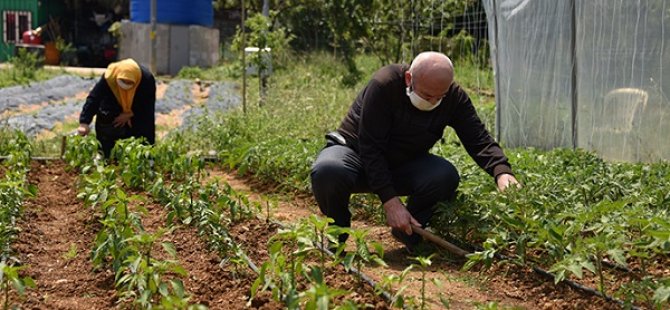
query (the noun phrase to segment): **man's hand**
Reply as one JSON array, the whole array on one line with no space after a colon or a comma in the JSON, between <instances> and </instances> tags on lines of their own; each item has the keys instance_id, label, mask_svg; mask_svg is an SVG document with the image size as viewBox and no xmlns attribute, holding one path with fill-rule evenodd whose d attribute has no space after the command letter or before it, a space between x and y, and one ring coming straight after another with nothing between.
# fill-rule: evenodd
<instances>
[{"instance_id":1,"label":"man's hand","mask_svg":"<svg viewBox=\"0 0 670 310\"><path fill-rule=\"evenodd\" d=\"M119 115L114 119L113 123L114 127L121 127L127 124L130 127L132 127L131 119L134 113L130 112L124 112Z\"/></svg>"},{"instance_id":2,"label":"man's hand","mask_svg":"<svg viewBox=\"0 0 670 310\"><path fill-rule=\"evenodd\" d=\"M412 233L411 225L415 225L421 227L421 224L415 219L411 215L407 210L398 197L394 197L383 204L386 215L387 224L393 228L399 229L409 235L413 234Z\"/></svg>"},{"instance_id":3,"label":"man's hand","mask_svg":"<svg viewBox=\"0 0 670 310\"><path fill-rule=\"evenodd\" d=\"M80 124L78 128L77 129L77 134L81 136L85 136L90 132L90 128L88 124L82 124L84 123Z\"/></svg>"},{"instance_id":4,"label":"man's hand","mask_svg":"<svg viewBox=\"0 0 670 310\"><path fill-rule=\"evenodd\" d=\"M517 188L521 188L521 184L518 182L514 176L510 174L505 173L500 175L499 175L497 179L497 186L499 191L502 192L512 185L516 185Z\"/></svg>"}]
</instances>

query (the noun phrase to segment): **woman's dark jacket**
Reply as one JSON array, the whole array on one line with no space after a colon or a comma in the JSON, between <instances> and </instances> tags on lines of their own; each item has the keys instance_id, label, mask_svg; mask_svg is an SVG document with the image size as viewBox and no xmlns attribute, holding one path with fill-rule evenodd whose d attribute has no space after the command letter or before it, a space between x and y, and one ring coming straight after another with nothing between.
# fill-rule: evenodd
<instances>
[{"instance_id":1,"label":"woman's dark jacket","mask_svg":"<svg viewBox=\"0 0 670 310\"><path fill-rule=\"evenodd\" d=\"M142 76L133 99L132 110L134 115L131 120L132 128L128 129L131 137L145 137L150 144L155 144L155 117L156 85L155 78L146 67L140 65ZM115 118L122 112L122 109L103 75L89 94L83 107L79 120L79 124L91 124L94 115L97 123L104 124L111 124Z\"/></svg>"}]
</instances>

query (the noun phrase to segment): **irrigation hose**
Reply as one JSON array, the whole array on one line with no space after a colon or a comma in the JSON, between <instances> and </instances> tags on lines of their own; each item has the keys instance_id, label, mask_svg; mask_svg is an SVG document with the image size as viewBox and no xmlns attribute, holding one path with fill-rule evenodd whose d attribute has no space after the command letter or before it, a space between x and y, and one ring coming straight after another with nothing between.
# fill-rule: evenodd
<instances>
[{"instance_id":1,"label":"irrigation hose","mask_svg":"<svg viewBox=\"0 0 670 310\"><path fill-rule=\"evenodd\" d=\"M350 267L349 272L359 277L363 280L374 289L377 288L376 282L372 279L359 270L354 267ZM381 291L382 296L389 304L393 304L393 299L389 292L383 289ZM335 257L335 253L333 253L326 248L324 248L320 243L315 246L320 250L328 255L333 258Z\"/></svg>"},{"instance_id":2,"label":"irrigation hose","mask_svg":"<svg viewBox=\"0 0 670 310\"><path fill-rule=\"evenodd\" d=\"M351 267L348 272L355 275L359 277L369 285L374 289L378 288L376 282L371 278L359 270L353 267ZM386 301L390 305L394 303L393 298L389 292L383 288L379 288L381 291L381 295ZM316 244L317 249L325 253L334 259L336 254L321 245L322 244ZM273 223L283 228L283 229L287 229L288 225L285 224L276 220L270 219L263 219L268 220ZM339 263L343 266L345 265L341 262Z\"/></svg>"},{"instance_id":3,"label":"irrigation hose","mask_svg":"<svg viewBox=\"0 0 670 310\"><path fill-rule=\"evenodd\" d=\"M412 230L426 239L444 248L450 252L461 257L464 257L470 253L436 235L419 227L412 225ZM565 279L562 282L574 289L582 291L586 293L600 297L607 301L616 303L623 307L626 306L624 302L620 300L605 294L592 288L582 285L571 280ZM533 271L543 276L554 279L555 275L537 266L532 266ZM495 257L500 260L511 260L511 257L496 253ZM465 244L471 248L475 248L474 246L465 242L459 240L460 242ZM631 309L640 309L635 306L631 306Z\"/></svg>"}]
</instances>

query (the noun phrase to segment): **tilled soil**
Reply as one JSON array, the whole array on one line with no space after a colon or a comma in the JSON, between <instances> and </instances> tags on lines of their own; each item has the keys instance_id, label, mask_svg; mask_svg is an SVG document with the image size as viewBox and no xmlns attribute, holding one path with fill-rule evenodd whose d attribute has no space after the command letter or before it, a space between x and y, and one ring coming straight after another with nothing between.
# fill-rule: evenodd
<instances>
[{"instance_id":1,"label":"tilled soil","mask_svg":"<svg viewBox=\"0 0 670 310\"><path fill-rule=\"evenodd\" d=\"M432 258L432 265L426 269L426 280L425 295L427 299L426 307L430 309L444 309L447 303L449 309L472 309L478 306L493 305L504 308L541 309L621 309L619 305L580 291L575 290L564 284L554 285L553 280L538 274L529 268L506 265L494 266L490 269L476 269L462 272L463 260L456 259L447 252L434 248L438 254ZM214 165L210 171L210 175L226 181L236 190L248 195L250 199L258 202L264 206L269 200L276 201L272 211L272 218L287 222L294 222L313 214L320 214L312 197L295 197L289 200L280 200L267 198L273 195L272 189L265 184L260 184L252 179L237 176L234 172L228 172ZM391 237L388 227L377 225L373 223L353 220L353 228L368 230L370 239L384 244L385 257L388 267L367 266L363 271L378 283L387 275L400 275L402 271L416 261L404 250L404 246ZM414 268L407 275L402 285L406 286L403 294L415 297L420 302L422 282L422 269Z\"/></svg>"},{"instance_id":2,"label":"tilled soil","mask_svg":"<svg viewBox=\"0 0 670 310\"><path fill-rule=\"evenodd\" d=\"M65 171L65 165L58 160L45 163L33 162L28 181L38 187L38 195L26 201L22 218L17 222L20 232L13 246L14 256L24 268L20 275L31 277L36 282L37 288L28 289L23 297L11 294L10 303L24 309L112 309L129 307L120 302L114 286L114 274L105 267L95 271L90 259L95 237L100 228L98 215L76 198L78 173ZM222 257L208 248L205 236L199 236L196 228L181 225L164 234L161 241L168 241L175 245L178 263L188 272L188 276L181 278L190 297L190 303L204 305L211 309L259 309L272 310L285 308L282 304L271 299L271 292L261 292L252 302L248 303L251 285L257 276L250 268L236 268L231 264L221 264ZM276 233L277 225L253 218L237 224L230 229L231 236L242 246L249 257L259 267L267 258L267 240ZM378 309L388 309L383 299L373 294L371 287L357 288L355 280L339 266L328 270L328 286L350 291L348 295L340 297L339 301L348 299ZM147 213L141 213L143 227L150 233L166 227L167 210L148 197L141 201L133 201L130 206L131 210L147 209ZM157 242L152 252L156 259L170 259ZM130 191L134 194L147 195Z\"/></svg>"},{"instance_id":3,"label":"tilled soil","mask_svg":"<svg viewBox=\"0 0 670 310\"><path fill-rule=\"evenodd\" d=\"M64 171L65 165L60 162L38 163L33 161L28 181L38 187L38 196L26 202L22 219L16 223L20 230L18 238L13 245L13 250L20 263L27 268L22 271L22 275L31 277L36 282L37 288L27 290L23 300L17 304L26 309L106 309L115 307L114 275L110 272L100 271L95 273L89 257L99 225L91 210L86 208L77 198L76 173Z\"/></svg>"},{"instance_id":4,"label":"tilled soil","mask_svg":"<svg viewBox=\"0 0 670 310\"><path fill-rule=\"evenodd\" d=\"M221 264L222 258L208 249L205 236L199 237L196 228L188 226L178 226L173 231L163 236L162 241L171 243L176 247L178 263L188 272L187 278L182 278L185 289L190 293L190 303L203 305L211 309L284 309L281 304L270 299L268 294L262 294L253 301L253 306L247 306L251 286L256 277L251 269L238 270L228 264ZM166 228L167 210L162 206L155 203L149 198L144 207L149 211L142 216L142 222L145 229L149 232L154 232L159 229ZM248 237L260 242L267 239L267 230L250 232ZM156 257L160 259L171 259L157 243L152 251L156 253ZM258 259L251 255L251 260Z\"/></svg>"},{"instance_id":5,"label":"tilled soil","mask_svg":"<svg viewBox=\"0 0 670 310\"><path fill-rule=\"evenodd\" d=\"M110 270L93 271L90 255L99 226L93 210L85 207L76 197L76 173L64 171L65 165L60 162L50 162L46 164L33 164L29 177L30 182L38 186L38 196L26 203L23 217L17 224L21 231L13 247L16 257L25 268L20 275L33 278L38 287L27 290L24 296L11 295L12 303L26 309L100 309L123 308L127 306L119 304L114 284L114 276ZM213 309L246 309L250 285L255 279L253 272L247 272L246 277L234 276L230 269L220 267L221 258L207 249L206 244L192 227L178 227L170 233L163 236L164 241L170 241L176 246L179 264L188 271L188 276L182 280L193 304L201 304ZM152 232L164 226L166 212L162 206L152 203L147 198L148 202L144 207L149 211L141 216L146 230ZM261 294L254 303L258 309L282 309L281 304L270 300L266 294ZM167 259L166 254L156 250L156 258Z\"/></svg>"}]
</instances>

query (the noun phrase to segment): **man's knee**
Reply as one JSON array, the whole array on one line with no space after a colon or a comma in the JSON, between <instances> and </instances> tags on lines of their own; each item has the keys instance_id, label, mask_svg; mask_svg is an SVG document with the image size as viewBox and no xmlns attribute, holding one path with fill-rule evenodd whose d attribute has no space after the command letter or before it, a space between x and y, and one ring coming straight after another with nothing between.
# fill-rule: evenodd
<instances>
[{"instance_id":1,"label":"man's knee","mask_svg":"<svg viewBox=\"0 0 670 310\"><path fill-rule=\"evenodd\" d=\"M313 189L330 188L340 185L347 179L347 171L338 161L332 160L325 160L323 161L317 161L312 167L310 175Z\"/></svg>"},{"instance_id":2,"label":"man's knee","mask_svg":"<svg viewBox=\"0 0 670 310\"><path fill-rule=\"evenodd\" d=\"M443 197L450 198L456 190L460 182L460 176L455 166L448 161L444 160L440 165L436 165L426 177L426 180L432 185L430 186L434 188L441 192Z\"/></svg>"}]
</instances>

